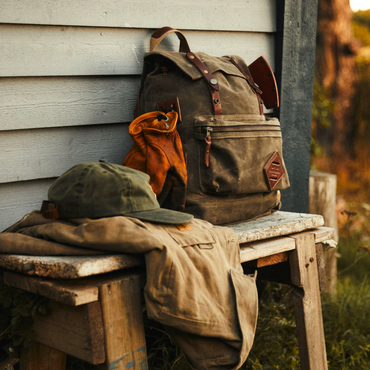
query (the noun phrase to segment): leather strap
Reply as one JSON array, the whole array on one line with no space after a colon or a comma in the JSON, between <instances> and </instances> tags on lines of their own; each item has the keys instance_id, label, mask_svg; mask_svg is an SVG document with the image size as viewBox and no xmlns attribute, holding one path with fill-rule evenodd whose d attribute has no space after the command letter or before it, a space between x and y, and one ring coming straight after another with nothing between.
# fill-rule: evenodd
<instances>
[{"instance_id":1,"label":"leather strap","mask_svg":"<svg viewBox=\"0 0 370 370\"><path fill-rule=\"evenodd\" d=\"M260 115L263 115L263 101L261 98L261 94L263 94L263 93L259 87L254 81L252 77L247 72L236 60L233 56L230 59L232 63L236 66L246 79L248 83L255 92L257 96L259 107Z\"/></svg>"},{"instance_id":2,"label":"leather strap","mask_svg":"<svg viewBox=\"0 0 370 370\"><path fill-rule=\"evenodd\" d=\"M151 52L155 50L156 48L166 36L172 33L176 33L176 34L180 41L179 51L182 52L186 52L184 53L190 52L190 48L188 43L185 37L181 31L174 29L170 27L162 27L162 28L154 32L151 37L150 44L150 50Z\"/></svg>"},{"instance_id":3,"label":"leather strap","mask_svg":"<svg viewBox=\"0 0 370 370\"><path fill-rule=\"evenodd\" d=\"M210 90L213 108L215 115L222 115L221 101L219 93L220 87L218 82L209 69L196 57L194 53L189 52L186 55L191 62L196 66L206 80L208 84Z\"/></svg>"},{"instance_id":4,"label":"leather strap","mask_svg":"<svg viewBox=\"0 0 370 370\"><path fill-rule=\"evenodd\" d=\"M194 53L190 52L186 54L186 55L191 62L195 65L205 78L212 89L219 91L220 87L217 80L206 66L196 57Z\"/></svg>"},{"instance_id":5,"label":"leather strap","mask_svg":"<svg viewBox=\"0 0 370 370\"><path fill-rule=\"evenodd\" d=\"M234 57L231 57L230 59L233 64L237 67L242 74L243 74L247 81L256 93L260 94L264 93L259 89L259 86L255 83L253 79L242 66L238 63Z\"/></svg>"},{"instance_id":6,"label":"leather strap","mask_svg":"<svg viewBox=\"0 0 370 370\"><path fill-rule=\"evenodd\" d=\"M40 210L44 218L51 219L57 219L59 218L59 214L58 207L53 203L49 201L43 201L41 208L41 210Z\"/></svg>"}]
</instances>

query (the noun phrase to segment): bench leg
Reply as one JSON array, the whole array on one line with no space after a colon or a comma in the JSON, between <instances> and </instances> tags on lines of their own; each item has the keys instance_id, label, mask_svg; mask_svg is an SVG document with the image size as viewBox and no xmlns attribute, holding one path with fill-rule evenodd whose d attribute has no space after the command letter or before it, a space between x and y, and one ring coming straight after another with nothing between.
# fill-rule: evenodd
<instances>
[{"instance_id":1,"label":"bench leg","mask_svg":"<svg viewBox=\"0 0 370 370\"><path fill-rule=\"evenodd\" d=\"M292 237L296 240L296 249L290 252L289 258L292 284L297 287L294 295L294 303L296 318L297 330L302 370L328 370L327 362L321 303L316 256L315 239L314 234L310 233L303 233Z\"/></svg>"},{"instance_id":2,"label":"bench leg","mask_svg":"<svg viewBox=\"0 0 370 370\"><path fill-rule=\"evenodd\" d=\"M140 284L140 277L135 275L124 277L118 281L113 281L100 286L99 289L99 298L102 308L106 355L106 359L105 363L99 366L99 370L144 370L148 369L142 307Z\"/></svg>"},{"instance_id":3,"label":"bench leg","mask_svg":"<svg viewBox=\"0 0 370 370\"><path fill-rule=\"evenodd\" d=\"M23 348L21 355L20 364L20 370L66 370L66 359L67 355L64 353L40 343L32 341L27 347Z\"/></svg>"}]
</instances>

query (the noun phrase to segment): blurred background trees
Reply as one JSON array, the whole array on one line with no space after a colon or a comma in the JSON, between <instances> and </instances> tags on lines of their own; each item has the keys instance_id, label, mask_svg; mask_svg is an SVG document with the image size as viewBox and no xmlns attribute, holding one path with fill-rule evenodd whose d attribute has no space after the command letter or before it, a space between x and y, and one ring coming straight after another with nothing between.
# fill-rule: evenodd
<instances>
[{"instance_id":1,"label":"blurred background trees","mask_svg":"<svg viewBox=\"0 0 370 370\"><path fill-rule=\"evenodd\" d=\"M353 13L348 0L320 0L319 5L314 96L312 162L313 166L320 170L338 174L338 189L349 194L355 194L366 189L369 196L370 174L370 10Z\"/></svg>"}]
</instances>

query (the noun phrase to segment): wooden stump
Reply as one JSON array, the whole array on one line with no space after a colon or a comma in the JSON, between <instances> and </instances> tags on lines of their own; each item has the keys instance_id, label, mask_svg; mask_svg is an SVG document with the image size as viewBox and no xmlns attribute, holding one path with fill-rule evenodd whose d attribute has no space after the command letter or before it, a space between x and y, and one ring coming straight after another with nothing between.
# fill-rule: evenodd
<instances>
[{"instance_id":1,"label":"wooden stump","mask_svg":"<svg viewBox=\"0 0 370 370\"><path fill-rule=\"evenodd\" d=\"M336 175L311 171L309 183L309 212L313 214L318 214L324 216L324 225L330 227L334 228L334 240L338 242L338 226L336 212L336 189L337 179ZM327 284L327 290L331 295L336 295L337 291L337 260L336 256L337 252L336 248L330 248L324 252Z\"/></svg>"}]
</instances>

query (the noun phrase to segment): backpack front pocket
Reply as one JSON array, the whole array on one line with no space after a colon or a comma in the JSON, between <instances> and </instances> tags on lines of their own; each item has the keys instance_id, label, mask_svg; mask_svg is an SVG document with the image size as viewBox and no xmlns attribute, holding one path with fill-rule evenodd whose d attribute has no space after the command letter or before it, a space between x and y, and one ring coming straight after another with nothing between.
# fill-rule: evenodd
<instances>
[{"instance_id":1,"label":"backpack front pocket","mask_svg":"<svg viewBox=\"0 0 370 370\"><path fill-rule=\"evenodd\" d=\"M280 190L290 186L282 154L282 136L279 121L275 118L266 121L263 116L251 115L221 115L219 116L198 116L195 121L195 136L198 141L199 175L201 191L205 193L218 194L243 194L263 192L268 192L272 190Z\"/></svg>"}]
</instances>

